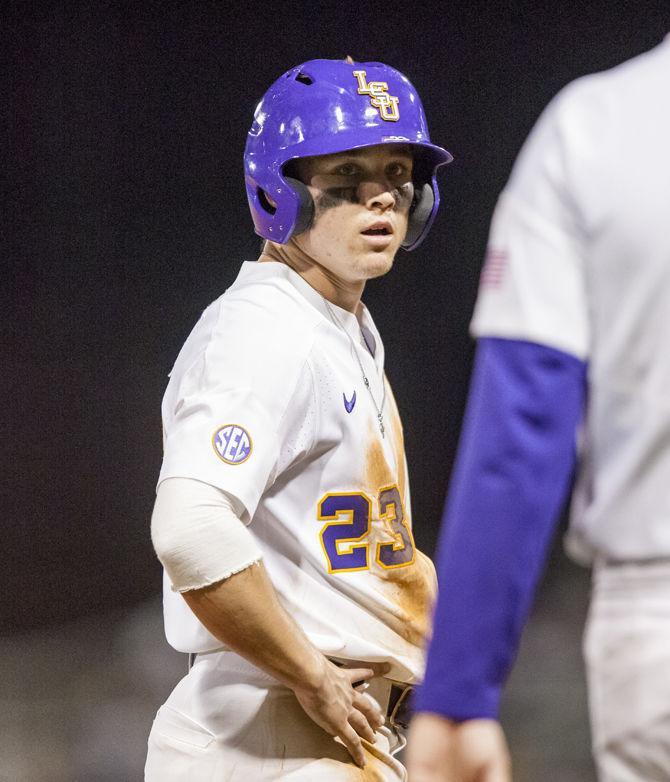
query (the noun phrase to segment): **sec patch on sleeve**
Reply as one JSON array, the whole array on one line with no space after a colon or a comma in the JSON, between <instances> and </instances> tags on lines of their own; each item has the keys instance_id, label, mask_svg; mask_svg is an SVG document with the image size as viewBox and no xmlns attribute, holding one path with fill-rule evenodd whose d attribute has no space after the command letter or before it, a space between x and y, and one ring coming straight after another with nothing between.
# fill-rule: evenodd
<instances>
[{"instance_id":1,"label":"sec patch on sleeve","mask_svg":"<svg viewBox=\"0 0 670 782\"><path fill-rule=\"evenodd\" d=\"M241 464L247 460L251 454L253 445L251 438L247 431L241 426L234 424L227 424L218 428L215 432L212 438L212 444L217 455L221 460L228 464L235 465Z\"/></svg>"}]
</instances>

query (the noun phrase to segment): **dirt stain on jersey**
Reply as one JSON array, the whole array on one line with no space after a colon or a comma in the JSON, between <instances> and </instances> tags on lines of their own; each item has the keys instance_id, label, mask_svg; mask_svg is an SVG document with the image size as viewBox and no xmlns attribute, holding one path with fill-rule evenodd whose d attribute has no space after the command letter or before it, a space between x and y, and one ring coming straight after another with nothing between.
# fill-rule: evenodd
<instances>
[{"instance_id":1,"label":"dirt stain on jersey","mask_svg":"<svg viewBox=\"0 0 670 782\"><path fill-rule=\"evenodd\" d=\"M403 429L395 399L388 386L389 407L392 411L391 420L391 425L396 464L397 464L397 479L401 497L405 498L406 486L406 479L407 471Z\"/></svg>"},{"instance_id":2,"label":"dirt stain on jersey","mask_svg":"<svg viewBox=\"0 0 670 782\"><path fill-rule=\"evenodd\" d=\"M366 752L366 764L364 768L360 770L360 778L361 782L384 782L388 779L388 775L384 771L389 772L388 766L380 761L375 753L375 748L364 745Z\"/></svg>"},{"instance_id":3,"label":"dirt stain on jersey","mask_svg":"<svg viewBox=\"0 0 670 782\"><path fill-rule=\"evenodd\" d=\"M414 645L423 646L429 635L432 609L436 594L436 580L434 567L429 558L416 549L414 562L406 566L386 569L375 563L371 571L383 584L382 592L387 599L398 607L398 615L400 620L394 628L401 636ZM402 427L394 400L389 406L391 413L390 429L392 434L395 465L391 466L386 458L383 447L375 427L370 425L366 458L366 482L370 491L376 496L381 488L394 484L398 486L402 500L406 503L406 468ZM385 527L377 524L378 535L373 535L372 540L379 539ZM411 529L411 519L406 508L408 525ZM388 528L384 540L388 542Z\"/></svg>"}]
</instances>

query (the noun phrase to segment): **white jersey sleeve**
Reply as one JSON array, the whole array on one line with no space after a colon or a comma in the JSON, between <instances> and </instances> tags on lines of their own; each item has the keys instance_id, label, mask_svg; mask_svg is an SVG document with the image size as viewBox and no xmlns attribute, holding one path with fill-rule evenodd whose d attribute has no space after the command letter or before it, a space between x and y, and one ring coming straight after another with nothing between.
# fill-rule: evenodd
<instances>
[{"instance_id":1,"label":"white jersey sleeve","mask_svg":"<svg viewBox=\"0 0 670 782\"><path fill-rule=\"evenodd\" d=\"M507 185L499 199L492 223L486 259L481 275L479 293L471 328L474 337L487 336L526 340L550 346L584 359L589 353L589 331L584 269L583 231L572 193L570 166L566 166L566 147L571 146L571 160L579 157L574 148L581 143L579 125L571 116L566 95L561 94L544 112L522 149Z\"/></svg>"},{"instance_id":2,"label":"white jersey sleeve","mask_svg":"<svg viewBox=\"0 0 670 782\"><path fill-rule=\"evenodd\" d=\"M307 420L312 414L314 389L307 359L310 343L307 335L302 346L285 321L273 322L271 306L250 318L248 305L233 293L227 295L225 308L221 298L207 309L186 343L177 361L163 402L164 454L159 483L169 477L193 478L217 487L238 499L244 505L246 522L250 520L265 489L297 451L307 448L313 433ZM286 448L297 434L302 433L303 442L286 454Z\"/></svg>"},{"instance_id":3,"label":"white jersey sleeve","mask_svg":"<svg viewBox=\"0 0 670 782\"><path fill-rule=\"evenodd\" d=\"M670 90L670 36L658 46L614 68L580 78L563 89L543 113L524 146L496 209L472 327L473 336L527 340L556 348L588 362L588 402L581 443L579 468L573 497L568 546L574 556L585 561L598 557L619 561L670 556L670 496L667 479L670 469L670 410L667 401L670 373L666 338L670 328L670 235L667 229L670 194Z\"/></svg>"}]
</instances>

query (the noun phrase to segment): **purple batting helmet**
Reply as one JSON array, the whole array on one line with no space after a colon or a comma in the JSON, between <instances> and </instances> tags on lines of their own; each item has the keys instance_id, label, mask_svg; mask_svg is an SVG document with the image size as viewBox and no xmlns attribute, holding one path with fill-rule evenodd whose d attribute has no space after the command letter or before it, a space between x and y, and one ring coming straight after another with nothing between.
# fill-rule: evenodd
<instances>
[{"instance_id":1,"label":"purple batting helmet","mask_svg":"<svg viewBox=\"0 0 670 782\"><path fill-rule=\"evenodd\" d=\"M435 173L438 167L451 161L453 157L444 149L431 143L421 100L409 80L397 70L381 63L353 63L342 60L312 60L290 70L272 84L257 107L247 140L244 157L246 189L256 233L281 245L310 226L314 210L313 198L304 184L284 174L284 165L294 159L340 152L380 144L399 144L411 147L414 157L415 198L411 208L407 235L402 245L407 250L415 249L428 233L439 205L439 194Z\"/></svg>"}]
</instances>

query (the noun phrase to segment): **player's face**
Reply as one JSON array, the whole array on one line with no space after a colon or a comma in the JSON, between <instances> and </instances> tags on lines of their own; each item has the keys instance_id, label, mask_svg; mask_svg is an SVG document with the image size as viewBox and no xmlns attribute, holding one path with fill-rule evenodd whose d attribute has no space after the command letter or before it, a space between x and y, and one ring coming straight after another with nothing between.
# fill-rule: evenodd
<instances>
[{"instance_id":1,"label":"player's face","mask_svg":"<svg viewBox=\"0 0 670 782\"><path fill-rule=\"evenodd\" d=\"M293 239L300 250L341 281L355 284L384 274L391 268L394 257L407 232L409 210L414 192L412 177L413 158L409 150L400 146L381 145L358 150L296 160L298 177L308 186L315 203L315 216L311 228Z\"/></svg>"}]
</instances>

